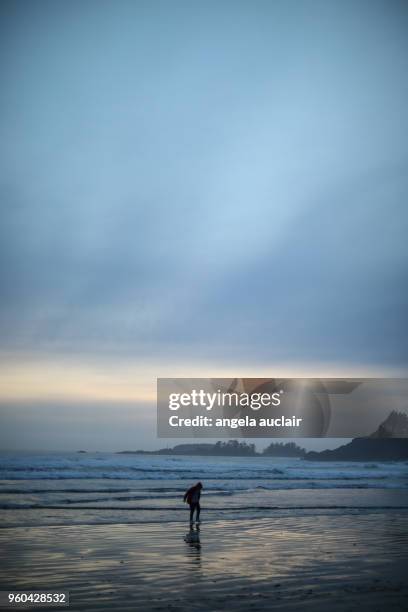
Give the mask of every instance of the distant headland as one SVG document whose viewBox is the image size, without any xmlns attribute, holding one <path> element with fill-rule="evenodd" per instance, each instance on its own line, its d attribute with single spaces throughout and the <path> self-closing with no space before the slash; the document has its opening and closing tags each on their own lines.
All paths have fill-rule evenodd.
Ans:
<svg viewBox="0 0 408 612">
<path fill-rule="evenodd" d="M 304 457 L 309 460 L 326 461 L 404 461 L 408 460 L 408 417 L 405 413 L 393 411 L 389 415 L 385 421 L 367 438 L 355 438 L 351 442 L 336 449 L 319 452 L 311 451 Z"/>
<path fill-rule="evenodd" d="M 389 415 L 369 437 L 352 439 L 349 443 L 332 450 L 316 451 L 307 451 L 293 442 L 273 442 L 261 452 L 257 452 L 254 444 L 232 440 L 225 442 L 180 444 L 170 448 L 164 448 L 154 451 L 134 450 L 120 451 L 119 454 L 158 455 L 218 456 L 231 457 L 296 457 L 313 461 L 404 461 L 408 460 L 408 417 L 406 413 L 393 411 Z"/>
<path fill-rule="evenodd" d="M 272 443 L 260 453 L 255 450 L 255 444 L 250 444 L 236 440 L 230 440 L 226 442 L 208 443 L 199 443 L 181 444 L 177 445 L 172 448 L 165 448 L 154 451 L 145 451 L 141 450 L 131 451 L 122 451 L 118 454 L 138 454 L 161 455 L 178 455 L 201 456 L 245 456 L 250 457 L 269 456 L 292 457 L 302 457 L 307 453 L 304 449 L 292 442 L 284 443 Z"/>
</svg>

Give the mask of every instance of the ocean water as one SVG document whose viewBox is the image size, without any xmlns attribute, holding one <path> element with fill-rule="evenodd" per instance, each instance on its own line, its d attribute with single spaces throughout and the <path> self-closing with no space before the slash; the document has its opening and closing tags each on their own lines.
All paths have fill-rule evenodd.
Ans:
<svg viewBox="0 0 408 612">
<path fill-rule="evenodd" d="M 278 458 L 158 456 L 104 453 L 0 453 L 0 527 L 10 526 L 130 523 L 188 521 L 188 506 L 182 502 L 184 491 L 200 479 L 204 486 L 201 503 L 203 521 L 263 518 L 270 517 L 385 512 L 408 513 L 408 463 L 396 462 L 311 462 L 296 458 Z"/>
</svg>

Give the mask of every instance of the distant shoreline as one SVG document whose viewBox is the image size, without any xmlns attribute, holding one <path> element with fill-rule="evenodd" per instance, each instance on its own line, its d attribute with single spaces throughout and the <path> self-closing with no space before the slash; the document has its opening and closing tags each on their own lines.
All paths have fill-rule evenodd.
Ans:
<svg viewBox="0 0 408 612">
<path fill-rule="evenodd" d="M 226 442 L 218 442 L 214 444 L 208 443 L 184 444 L 179 444 L 172 448 L 165 448 L 151 451 L 137 450 L 130 450 L 118 451 L 118 454 L 170 455 L 183 456 L 206 456 L 235 457 L 304 457 L 307 451 L 293 442 L 273 442 L 260 453 L 255 450 L 255 445 L 244 442 L 239 442 L 235 440 L 230 440 Z"/>
<path fill-rule="evenodd" d="M 295 457 L 313 461 L 408 461 L 408 415 L 402 412 L 391 411 L 388 416 L 370 436 L 362 438 L 356 438 L 347 444 L 342 445 L 336 449 L 319 451 L 307 451 L 293 442 L 273 442 L 260 453 L 256 452 L 254 443 L 240 442 L 236 439 L 225 442 L 218 441 L 214 444 L 208 443 L 179 444 L 172 448 L 161 449 L 154 451 L 137 450 L 133 451 L 120 451 L 116 454 L 126 454 L 204 456 L 239 457 Z"/>
<path fill-rule="evenodd" d="M 356 438 L 350 442 L 335 449 L 319 451 L 307 451 L 293 443 L 273 443 L 261 453 L 256 452 L 253 445 L 237 444 L 236 446 L 227 443 L 223 446 L 218 444 L 195 444 L 178 445 L 172 448 L 153 451 L 135 450 L 119 451 L 115 454 L 131 455 L 182 456 L 218 457 L 279 458 L 297 458 L 309 461 L 351 461 L 355 462 L 376 461 L 408 461 L 408 438 Z"/>
</svg>

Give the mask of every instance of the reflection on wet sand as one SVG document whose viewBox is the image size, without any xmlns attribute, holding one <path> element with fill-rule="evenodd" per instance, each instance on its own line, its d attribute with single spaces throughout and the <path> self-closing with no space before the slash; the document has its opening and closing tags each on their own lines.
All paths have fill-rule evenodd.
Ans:
<svg viewBox="0 0 408 612">
<path fill-rule="evenodd" d="M 200 533 L 200 529 L 199 525 L 193 526 L 195 525 L 191 524 L 189 530 L 184 536 L 184 540 L 188 546 L 187 550 L 188 552 L 188 557 L 193 563 L 195 568 L 201 569 L 201 548 Z"/>
<path fill-rule="evenodd" d="M 162 523 L 138 525 L 80 526 L 18 528 L 0 529 L 0 547 L 6 561 L 0 576 L 0 588 L 70 590 L 70 610 L 116 609 L 134 611 L 135 607 L 151 612 L 159 612 L 168 608 L 169 601 L 180 611 L 191 611 L 192 601 L 197 612 L 226 608 L 236 612 L 269 610 L 271 606 L 285 606 L 285 612 L 297 610 L 307 604 L 312 610 L 403 610 L 408 593 L 408 583 L 405 570 L 408 559 L 408 516 L 404 511 L 357 515 L 306 517 L 293 517 L 239 521 L 217 521 L 206 523 L 204 529 L 192 525 L 189 530 L 177 523 Z"/>
<path fill-rule="evenodd" d="M 200 528 L 198 524 L 195 528 L 191 523 L 189 531 L 187 533 L 184 537 L 184 541 L 190 545 L 190 547 L 194 548 L 199 550 L 201 548 L 200 537 Z"/>
</svg>

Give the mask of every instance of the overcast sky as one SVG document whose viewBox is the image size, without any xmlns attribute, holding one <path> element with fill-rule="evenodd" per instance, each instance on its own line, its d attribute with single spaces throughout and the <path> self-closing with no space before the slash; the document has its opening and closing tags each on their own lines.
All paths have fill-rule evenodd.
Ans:
<svg viewBox="0 0 408 612">
<path fill-rule="evenodd" d="M 0 447 L 97 448 L 156 447 L 154 392 L 156 376 L 331 375 L 398 375 L 407 371 L 407 351 L 408 3 L 391 0 L 318 1 L 99 1 L 23 2 L 1 2 L 0 61 L 2 86 L 0 94 L 1 316 Z"/>
</svg>

